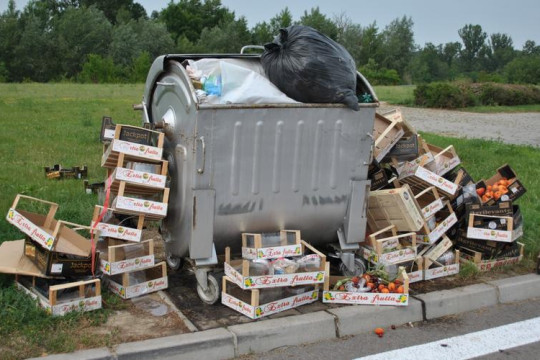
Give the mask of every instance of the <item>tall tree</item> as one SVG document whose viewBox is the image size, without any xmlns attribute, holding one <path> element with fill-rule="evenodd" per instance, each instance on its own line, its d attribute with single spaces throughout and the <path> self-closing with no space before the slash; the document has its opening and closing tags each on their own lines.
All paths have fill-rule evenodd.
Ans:
<svg viewBox="0 0 540 360">
<path fill-rule="evenodd" d="M 464 47 L 461 51 L 460 56 L 463 71 L 468 72 L 479 69 L 480 52 L 485 45 L 487 34 L 482 29 L 481 25 L 475 25 L 469 24 L 458 30 L 458 33 L 463 43 Z"/>
<path fill-rule="evenodd" d="M 415 50 L 414 35 L 412 28 L 414 24 L 412 18 L 404 16 L 401 18 L 396 18 L 389 24 L 385 28 L 382 33 L 383 44 L 383 57 L 380 65 L 389 69 L 393 69 L 397 70 L 401 77 L 404 78 L 407 67 L 411 60 Z"/>
<path fill-rule="evenodd" d="M 320 12 L 319 7 L 311 8 L 310 13 L 304 10 L 304 15 L 300 19 L 299 24 L 311 27 L 319 31 L 334 40 L 338 39 L 337 38 L 338 30 L 336 24 L 330 19 Z"/>
<path fill-rule="evenodd" d="M 359 53 L 359 59 L 356 65 L 359 66 L 368 64 L 368 62 L 371 58 L 376 63 L 380 63 L 382 60 L 382 56 L 381 56 L 383 44 L 382 38 L 377 27 L 376 22 L 373 23 L 362 29 L 362 35 Z"/>
<path fill-rule="evenodd" d="M 337 28 L 337 42 L 344 46 L 348 51 L 354 59 L 358 68 L 361 58 L 362 28 L 359 24 L 354 24 L 350 18 L 344 13 L 335 16 L 333 20 Z"/>
<path fill-rule="evenodd" d="M 252 34 L 252 41 L 254 44 L 258 44 L 262 45 L 266 43 L 271 42 L 274 38 L 279 33 L 279 29 L 288 27 L 293 24 L 293 20 L 292 15 L 288 7 L 284 7 L 286 8 L 280 11 L 280 12 L 270 19 L 268 23 L 264 21 L 255 25 L 251 32 Z"/>
<path fill-rule="evenodd" d="M 205 28 L 202 33 L 199 41 L 198 46 L 205 49 L 205 51 L 216 53 L 239 53 L 241 48 L 245 45 L 249 44 L 251 40 L 251 35 L 247 27 L 247 21 L 244 16 L 239 19 L 231 21 L 211 29 Z"/>
<path fill-rule="evenodd" d="M 515 51 L 513 47 L 513 42 L 511 37 L 505 34 L 495 33 L 490 35 L 489 41 L 490 53 L 489 70 L 494 71 L 499 71 L 503 69 L 505 65 L 511 61 L 515 56 Z"/>
<path fill-rule="evenodd" d="M 0 64 L 2 68 L 2 74 L 0 74 L 4 81 L 15 80 L 12 78 L 16 75 L 13 73 L 14 69 L 13 65 L 16 60 L 15 47 L 19 44 L 22 33 L 22 27 L 20 21 L 20 12 L 16 10 L 15 0 L 9 0 L 7 10 L 0 14 Z"/>
</svg>

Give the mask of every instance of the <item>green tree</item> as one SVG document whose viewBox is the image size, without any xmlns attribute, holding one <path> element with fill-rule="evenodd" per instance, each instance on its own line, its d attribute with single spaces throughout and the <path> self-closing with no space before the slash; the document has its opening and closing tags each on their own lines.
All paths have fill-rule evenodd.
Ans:
<svg viewBox="0 0 540 360">
<path fill-rule="evenodd" d="M 464 48 L 460 51 L 460 57 L 463 71 L 467 72 L 479 70 L 479 64 L 481 64 L 480 52 L 485 46 L 487 35 L 482 29 L 481 25 L 475 25 L 469 24 L 458 30 L 458 33 L 463 43 Z"/>
<path fill-rule="evenodd" d="M 134 3 L 133 0 L 79 0 L 80 7 L 89 7 L 94 6 L 101 10 L 110 23 L 117 24 L 119 20 L 126 22 L 132 19 L 134 20 L 143 19 L 148 19 L 146 11 L 142 5 L 138 3 Z"/>
<path fill-rule="evenodd" d="M 489 57 L 489 61 L 488 65 L 485 70 L 490 71 L 499 71 L 503 69 L 505 65 L 511 61 L 515 56 L 515 51 L 513 46 L 513 42 L 511 37 L 505 34 L 497 33 L 491 34 L 488 41 L 490 49 Z"/>
<path fill-rule="evenodd" d="M 310 13 L 304 10 L 304 15 L 300 18 L 299 25 L 309 26 L 315 29 L 336 41 L 338 33 L 338 29 L 335 23 L 330 19 L 320 12 L 319 7 L 311 8 Z"/>
<path fill-rule="evenodd" d="M 357 62 L 357 66 L 365 65 L 372 59 L 379 64 L 382 59 L 381 53 L 382 51 L 383 43 L 381 35 L 379 34 L 379 30 L 375 22 L 362 29 L 362 35 L 360 47 L 359 52 L 359 59 Z"/>
<path fill-rule="evenodd" d="M 22 33 L 22 29 L 20 21 L 20 12 L 16 10 L 15 0 L 9 0 L 7 10 L 0 14 L 0 62 L 2 65 L 2 75 L 3 81 L 13 80 L 12 76 L 17 77 L 13 73 L 14 69 L 13 66 L 16 60 L 15 47 L 19 44 Z"/>
<path fill-rule="evenodd" d="M 101 55 L 93 54 L 89 54 L 87 61 L 83 65 L 82 70 L 78 77 L 79 81 L 87 83 L 113 83 L 119 81 L 119 76 L 120 70 L 114 63 L 113 59 L 110 57 L 102 57 Z"/>
<path fill-rule="evenodd" d="M 217 26 L 211 29 L 205 28 L 202 33 L 199 41 L 198 46 L 206 51 L 214 53 L 239 53 L 241 48 L 245 45 L 250 43 L 251 39 L 251 35 L 247 27 L 247 21 L 244 16 L 239 19 L 231 21 L 220 26 Z"/>
<path fill-rule="evenodd" d="M 143 51 L 133 62 L 131 68 L 130 77 L 130 81 L 134 83 L 145 83 L 148 72 L 153 60 L 149 52 Z"/>
<path fill-rule="evenodd" d="M 528 40 L 527 40 L 524 45 L 522 51 L 523 54 L 528 55 L 540 55 L 540 46 L 537 46 L 535 42 L 536 41 Z"/>
<path fill-rule="evenodd" d="M 518 57 L 517 57 L 507 64 L 504 69 L 504 72 L 507 82 L 511 83 L 534 84 L 540 84 L 540 54 L 534 54 L 532 55 L 524 54 Z"/>
<path fill-rule="evenodd" d="M 381 66 L 390 69 L 396 69 L 403 79 L 406 75 L 406 70 L 411 60 L 415 50 L 414 35 L 412 28 L 414 24 L 411 17 L 402 16 L 404 17 L 395 19 L 386 26 L 381 35 L 383 44 L 382 49 L 382 57 Z"/>
<path fill-rule="evenodd" d="M 93 6 L 87 8 L 83 7 L 79 8 L 70 7 L 65 10 L 63 14 L 55 17 L 54 30 L 54 38 L 58 51 L 58 61 L 61 65 L 62 75 L 69 78 L 75 76 L 82 68 L 82 59 L 86 58 L 88 54 L 95 54 L 104 56 L 108 52 L 108 48 L 111 41 L 111 36 L 112 26 L 104 15 L 102 11 Z"/>
<path fill-rule="evenodd" d="M 357 67 L 361 60 L 362 29 L 362 27 L 358 24 L 354 24 L 351 19 L 343 13 L 341 15 L 335 16 L 333 20 L 337 28 L 337 42 L 344 46 L 351 55 L 355 61 Z"/>
<path fill-rule="evenodd" d="M 435 46 L 433 43 L 426 43 L 423 49 L 418 52 L 412 61 L 410 67 L 412 76 L 414 83 L 427 83 L 437 81 L 447 80 L 449 75 L 449 67 L 444 58 L 442 45 Z"/>
</svg>

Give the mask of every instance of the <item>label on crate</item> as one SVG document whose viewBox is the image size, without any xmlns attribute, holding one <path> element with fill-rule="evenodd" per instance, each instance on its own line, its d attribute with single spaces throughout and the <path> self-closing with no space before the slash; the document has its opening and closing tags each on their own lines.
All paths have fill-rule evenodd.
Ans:
<svg viewBox="0 0 540 360">
<path fill-rule="evenodd" d="M 16 227 L 20 230 L 38 243 L 43 247 L 48 250 L 52 249 L 54 245 L 54 240 L 53 236 L 32 222 L 14 209 L 10 208 L 6 217 L 7 221 Z"/>
<path fill-rule="evenodd" d="M 135 229 L 116 225 L 104 223 L 98 223 L 95 229 L 99 231 L 99 235 L 105 237 L 109 237 L 123 240 L 127 241 L 140 242 L 142 234 L 142 230 Z M 92 226 L 94 226 L 95 222 L 92 222 Z"/>
<path fill-rule="evenodd" d="M 105 128 L 103 134 L 103 139 L 108 140 L 110 140 L 114 139 L 115 135 L 115 129 L 113 129 Z"/>
<path fill-rule="evenodd" d="M 117 167 L 114 175 L 116 180 L 125 181 L 132 184 L 138 185 L 142 185 L 161 189 L 165 188 L 166 182 L 166 176 L 158 174 L 151 173 L 140 171 L 119 167 Z"/>
<path fill-rule="evenodd" d="M 408 247 L 402 249 L 390 252 L 384 253 L 379 255 L 374 251 L 367 248 L 363 248 L 363 255 L 365 259 L 371 261 L 375 263 L 390 264 L 397 264 L 408 261 L 414 260 L 416 257 L 416 249 Z"/>
<path fill-rule="evenodd" d="M 510 258 L 505 259 L 490 261 L 483 261 L 481 262 L 482 263 L 476 264 L 480 272 L 481 271 L 490 271 L 491 269 L 499 267 L 508 265 L 515 264 L 521 261 L 521 256 Z"/>
<path fill-rule="evenodd" d="M 409 279 L 409 283 L 412 283 L 424 280 L 423 277 L 423 271 L 421 270 L 416 270 L 418 271 L 407 272 L 407 275 Z"/>
<path fill-rule="evenodd" d="M 135 285 L 125 287 L 113 281 L 109 281 L 109 289 L 121 297 L 127 299 L 164 289 L 168 288 L 168 277 L 167 276 L 152 280 Z"/>
<path fill-rule="evenodd" d="M 164 203 L 141 199 L 127 197 L 121 196 L 116 197 L 116 208 L 119 209 L 149 214 L 153 214 L 157 215 L 166 216 L 167 212 L 167 204 Z"/>
<path fill-rule="evenodd" d="M 301 294 L 257 306 L 250 305 L 226 293 L 222 293 L 222 304 L 231 308 L 253 319 L 255 319 L 277 313 L 303 305 L 314 302 L 318 299 L 318 289 Z"/>
<path fill-rule="evenodd" d="M 425 270 L 425 280 L 428 280 L 446 276 L 454 275 L 458 273 L 459 273 L 459 268 L 460 270 L 459 264 L 455 263 L 456 264 L 452 264 Z M 409 275 L 409 282 L 410 280 L 410 274 L 406 274 Z"/>
<path fill-rule="evenodd" d="M 397 167 L 396 170 L 401 178 L 409 176 L 414 175 L 417 168 L 422 166 L 433 161 L 434 157 L 433 157 L 432 153 L 427 153 L 422 155 L 414 160 L 406 162 Z"/>
<path fill-rule="evenodd" d="M 480 228 L 468 227 L 467 230 L 467 236 L 468 238 L 488 240 L 504 242 L 510 242 L 514 241 L 512 231 L 501 230 Z"/>
<path fill-rule="evenodd" d="M 408 305 L 408 294 L 388 293 L 361 293 L 353 292 L 331 291 L 323 291 L 323 302 L 326 303 L 359 304 L 370 305 L 383 305 L 404 306 Z"/>
<path fill-rule="evenodd" d="M 457 223 L 457 217 L 455 213 L 452 213 L 438 225 L 435 228 L 435 229 L 428 234 L 423 236 L 423 241 L 426 243 L 432 244 L 437 241 L 440 237 L 448 231 L 453 225 Z"/>
<path fill-rule="evenodd" d="M 144 256 L 115 262 L 111 262 L 101 259 L 100 262 L 100 268 L 105 274 L 112 275 L 128 272 L 129 271 L 138 270 L 153 266 L 155 264 L 154 259 L 154 254 Z"/>
<path fill-rule="evenodd" d="M 114 139 L 111 145 L 113 151 L 119 152 L 138 157 L 145 158 L 153 160 L 161 160 L 162 158 L 163 149 L 151 146 L 130 142 Z"/>
<path fill-rule="evenodd" d="M 425 219 L 427 219 L 434 215 L 440 210 L 444 207 L 444 206 L 443 202 L 441 198 L 439 198 L 428 205 L 421 209 L 421 211 Z"/>
<path fill-rule="evenodd" d="M 429 184 L 434 186 L 449 194 L 454 195 L 457 191 L 458 185 L 453 183 L 434 173 L 420 166 L 415 170 L 414 175 L 421 179 L 425 181 Z"/>
<path fill-rule="evenodd" d="M 226 262 L 225 265 L 225 274 L 236 284 L 243 289 L 252 289 L 274 287 L 291 286 L 311 284 L 320 283 L 324 283 L 325 271 L 308 272 L 273 275 L 249 276 L 244 277 L 243 275 Z"/>
<path fill-rule="evenodd" d="M 452 246 L 452 242 L 449 238 L 445 236 L 440 242 L 429 250 L 428 251 L 425 256 L 429 259 L 433 261 L 435 261 L 441 256 Z"/>
<path fill-rule="evenodd" d="M 302 256 L 302 248 L 300 244 L 295 245 L 281 246 L 260 248 L 242 247 L 242 257 L 246 259 L 268 259 L 285 257 Z"/>
</svg>

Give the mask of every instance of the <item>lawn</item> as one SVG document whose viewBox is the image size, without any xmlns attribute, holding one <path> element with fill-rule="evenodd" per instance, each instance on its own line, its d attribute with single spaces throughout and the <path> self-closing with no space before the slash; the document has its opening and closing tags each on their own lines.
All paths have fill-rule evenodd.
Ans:
<svg viewBox="0 0 540 360">
<path fill-rule="evenodd" d="M 50 180 L 45 177 L 44 167 L 59 164 L 65 167 L 88 165 L 89 183 L 103 181 L 106 172 L 100 166 L 102 148 L 99 137 L 102 116 L 111 116 L 116 123 L 140 125 L 141 114 L 131 109 L 133 104 L 140 102 L 144 84 L 128 85 L 32 84 L 0 84 L 0 121 L 2 128 L 0 135 L 0 158 L 5 169 L 0 176 L 0 186 L 2 190 L 0 201 L 0 213 L 6 214 L 15 197 L 19 193 L 59 203 L 57 218 L 88 225 L 91 219 L 93 208 L 98 202 L 97 196 L 85 194 L 82 180 Z M 108 311 L 121 303 L 115 296 L 106 298 L 106 309 L 86 314 L 75 314 L 62 318 L 51 318 L 35 308 L 35 304 L 13 289 L 11 277 L 0 275 L 0 350 L 6 359 L 24 358 L 49 353 L 72 351 L 79 346 L 76 339 L 71 335 L 75 329 L 98 325 L 106 320 Z M 508 145 L 492 141 L 457 139 L 428 134 L 422 134 L 429 142 L 442 147 L 453 144 L 465 167 L 475 180 L 490 177 L 501 164 L 509 163 L 518 174 L 528 191 L 518 202 L 525 219 L 525 234 L 523 238 L 530 258 L 540 251 L 540 180 L 536 174 L 540 164 L 540 150 L 526 146 Z M 378 86 L 376 90 L 380 100 L 394 103 L 407 102 L 413 87 L 400 87 L 394 90 Z M 0 242 L 22 238 L 22 234 L 3 219 L 0 223 Z M 106 336 L 101 339 L 83 339 L 87 347 L 107 346 L 115 341 Z"/>
</svg>

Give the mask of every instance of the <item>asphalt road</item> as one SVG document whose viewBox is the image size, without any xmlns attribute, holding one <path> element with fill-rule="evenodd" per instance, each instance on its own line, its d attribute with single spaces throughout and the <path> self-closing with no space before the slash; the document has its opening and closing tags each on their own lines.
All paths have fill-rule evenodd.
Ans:
<svg viewBox="0 0 540 360">
<path fill-rule="evenodd" d="M 540 316 L 540 298 L 509 304 L 500 305 L 458 315 L 445 317 L 430 321 L 400 326 L 393 330 L 389 327 L 382 338 L 377 337 L 374 333 L 367 333 L 347 338 L 321 342 L 314 344 L 281 348 L 267 353 L 240 357 L 236 359 L 249 360 L 259 359 L 268 360 L 296 359 L 325 360 L 355 359 L 370 355 L 432 342 L 526 320 Z M 510 359 L 515 360 L 536 359 L 540 358 L 540 342 L 535 342 L 528 345 L 507 349 L 495 349 L 494 353 L 477 358 L 479 359 Z M 436 354 L 431 358 L 441 360 L 450 358 L 445 356 L 442 347 L 440 353 Z M 402 358 L 398 355 L 391 358 L 395 359 L 411 358 L 404 353 Z M 417 355 L 413 358 L 419 357 L 421 353 L 419 349 Z M 317 331 L 317 329 L 306 329 L 306 331 Z M 373 324 L 374 329 L 378 324 Z"/>
</svg>

